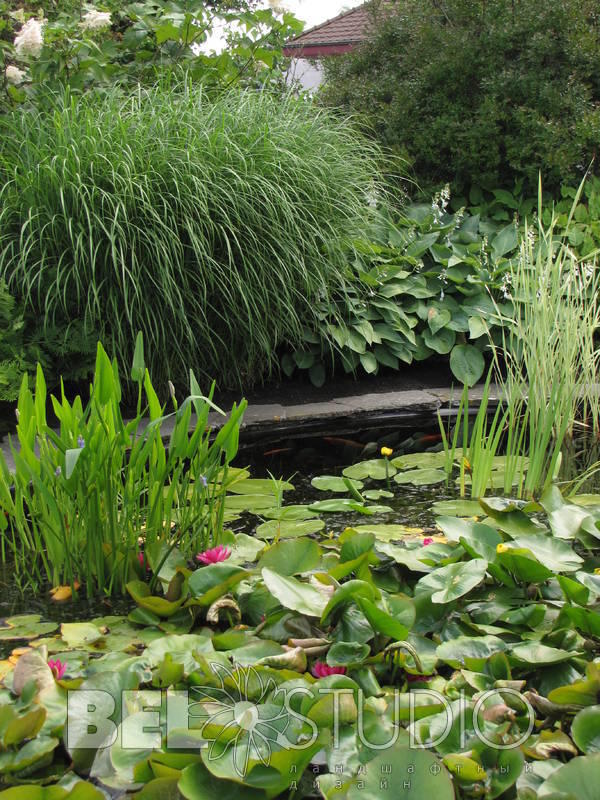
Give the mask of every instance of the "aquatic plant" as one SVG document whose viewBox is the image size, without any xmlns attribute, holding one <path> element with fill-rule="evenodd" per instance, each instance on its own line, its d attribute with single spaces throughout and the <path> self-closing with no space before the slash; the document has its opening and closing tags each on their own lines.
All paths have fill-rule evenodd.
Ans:
<svg viewBox="0 0 600 800">
<path fill-rule="evenodd" d="M 225 532 L 228 560 L 195 568 L 177 567 L 170 584 L 144 593 L 131 586 L 138 607 L 129 614 L 75 622 L 43 622 L 36 614 L 8 617 L 0 631 L 1 640 L 18 646 L 1 667 L 3 729 L 0 733 L 0 777 L 10 788 L 0 794 L 0 800 L 23 800 L 63 776 L 51 797 L 70 797 L 65 787 L 77 780 L 77 800 L 101 800 L 103 790 L 140 790 L 140 798 L 166 795 L 201 800 L 218 795 L 270 799 L 318 781 L 320 790 L 349 800 L 382 797 L 382 780 L 397 796 L 410 778 L 412 788 L 442 800 L 562 797 L 593 800 L 598 772 L 600 595 L 600 495 L 565 498 L 551 485 L 535 503 L 496 497 L 435 502 L 431 529 L 410 528 L 355 509 L 356 523 L 336 537 L 284 523 L 284 511 L 314 513 L 316 505 L 271 505 L 294 485 L 249 477 L 247 471 L 231 468 L 226 512 L 231 519 L 246 509 L 258 520 L 277 511 L 282 529 L 264 528 L 261 536 Z M 389 465 L 397 487 L 436 480 L 444 452 L 398 454 Z M 386 478 L 382 459 L 371 459 L 345 468 L 360 478 L 362 494 L 378 492 Z M 336 493 L 344 479 L 334 475 L 315 478 L 317 491 Z M 104 711 L 88 704 L 101 690 L 117 700 Z M 69 661 L 69 679 L 52 674 L 53 663 Z M 104 732 L 95 740 L 90 733 L 99 723 Z"/>
<path fill-rule="evenodd" d="M 229 464 L 237 453 L 239 426 L 247 403 L 234 405 L 227 421 L 213 439 L 207 423 L 210 410 L 225 414 L 212 403 L 212 390 L 204 397 L 192 371 L 190 375 L 191 394 L 179 405 L 173 397 L 173 410 L 168 413 L 158 399 L 145 364 L 142 336 L 138 336 L 131 375 L 138 388 L 137 414 L 130 420 L 124 419 L 118 370 L 99 343 L 94 378 L 86 404 L 79 395 L 70 403 L 62 386 L 60 397 L 49 397 L 60 428 L 56 432 L 47 418 L 47 395 L 43 371 L 39 365 L 33 391 L 25 375 L 19 392 L 17 436 L 18 446 L 10 441 L 15 470 L 11 472 L 4 456 L 0 453 L 0 519 L 2 559 L 13 564 L 20 579 L 35 585 L 46 579 L 54 586 L 68 584 L 74 592 L 81 581 L 87 594 L 123 592 L 126 583 L 140 570 L 151 569 L 156 582 L 172 571 L 174 550 L 190 556 L 220 542 Z"/>
</svg>

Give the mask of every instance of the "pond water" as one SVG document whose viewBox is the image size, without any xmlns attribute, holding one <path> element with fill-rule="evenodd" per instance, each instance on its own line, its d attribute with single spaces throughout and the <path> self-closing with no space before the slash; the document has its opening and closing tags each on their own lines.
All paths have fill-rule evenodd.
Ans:
<svg viewBox="0 0 600 800">
<path fill-rule="evenodd" d="M 288 480 L 295 488 L 285 492 L 284 504 L 307 504 L 335 496 L 314 488 L 310 481 L 323 474 L 339 476 L 345 467 L 369 458 L 378 458 L 382 446 L 393 448 L 395 455 L 440 450 L 441 438 L 437 426 L 424 425 L 420 430 L 394 425 L 386 428 L 366 428 L 349 435 L 322 434 L 306 436 L 297 431 L 274 441 L 242 442 L 234 466 L 248 469 L 254 478 L 273 478 Z M 50 600 L 49 586 L 43 586 L 35 593 L 30 588 L 20 589 L 10 564 L 0 564 L 0 620 L 16 614 L 39 614 L 42 618 L 58 622 L 91 619 L 101 616 L 127 614 L 135 605 L 129 597 L 112 597 L 88 599 L 83 596 L 69 603 L 55 603 Z M 393 498 L 384 497 L 374 502 L 393 508 L 392 512 L 386 511 L 365 517 L 352 511 L 322 514 L 328 532 L 339 535 L 345 528 L 361 524 L 394 523 L 423 529 L 424 534 L 433 532 L 435 515 L 430 508 L 434 502 L 458 497 L 458 489 L 452 482 L 427 486 L 399 485 L 392 483 Z M 600 459 L 600 443 L 578 438 L 565 447 L 562 473 L 567 481 L 572 479 Z M 244 513 L 227 527 L 234 532 L 252 534 L 262 520 L 259 514 Z M 591 477 L 579 491 L 600 492 L 600 472 Z M 8 651 L 0 644 L 0 656 Z M 384 482 L 378 482 L 378 488 L 386 489 Z"/>
</svg>

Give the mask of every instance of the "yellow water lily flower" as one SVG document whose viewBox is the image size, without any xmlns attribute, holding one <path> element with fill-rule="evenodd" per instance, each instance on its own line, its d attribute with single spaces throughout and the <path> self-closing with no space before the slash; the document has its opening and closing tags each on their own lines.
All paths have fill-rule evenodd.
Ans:
<svg viewBox="0 0 600 800">
<path fill-rule="evenodd" d="M 503 543 L 499 543 L 497 546 L 496 551 L 499 554 L 509 552 L 510 548 L 507 544 Z"/>
<path fill-rule="evenodd" d="M 385 446 L 381 448 L 381 455 L 385 457 L 388 457 L 393 455 L 393 449 Z"/>
</svg>

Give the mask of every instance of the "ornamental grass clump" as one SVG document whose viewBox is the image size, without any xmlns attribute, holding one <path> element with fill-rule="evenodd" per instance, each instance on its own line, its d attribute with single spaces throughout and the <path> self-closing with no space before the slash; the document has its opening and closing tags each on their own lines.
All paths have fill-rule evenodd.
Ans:
<svg viewBox="0 0 600 800">
<path fill-rule="evenodd" d="M 126 98 L 116 90 L 101 95 L 57 96 L 48 110 L 7 115 L 0 120 L 0 273 L 50 331 L 81 319 L 125 368 L 130 362 L 137 330 L 143 331 L 149 367 L 159 390 L 170 380 L 183 386 L 190 366 L 202 377 L 216 378 L 221 386 L 247 385 L 269 374 L 277 365 L 276 350 L 283 342 L 300 345 L 303 330 L 320 326 L 317 312 L 334 292 L 344 291 L 347 257 L 342 246 L 364 234 L 369 217 L 368 197 L 378 182 L 377 149 L 357 135 L 350 124 L 304 101 L 236 90 L 215 99 L 184 84 L 175 88 L 155 87 Z"/>
</svg>

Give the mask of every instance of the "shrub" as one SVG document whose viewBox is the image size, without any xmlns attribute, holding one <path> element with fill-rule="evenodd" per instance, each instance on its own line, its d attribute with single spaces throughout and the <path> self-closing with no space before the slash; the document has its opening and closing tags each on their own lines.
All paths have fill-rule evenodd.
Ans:
<svg viewBox="0 0 600 800">
<path fill-rule="evenodd" d="M 523 177 L 534 194 L 540 169 L 546 189 L 556 189 L 563 179 L 578 182 L 596 152 L 600 129 L 600 63 L 597 57 L 600 40 L 597 3 L 592 0 L 467 0 L 403 0 L 392 13 L 378 14 L 373 39 L 352 56 L 328 59 L 325 99 L 330 104 L 355 112 L 382 142 L 409 157 L 417 179 L 426 189 L 449 181 L 458 192 L 476 183 L 492 188 L 511 188 L 516 178 Z"/>
<path fill-rule="evenodd" d="M 158 86 L 126 99 L 115 91 L 104 96 L 60 97 L 49 112 L 17 113 L 1 118 L 0 272 L 48 330 L 82 321 L 87 330 L 100 337 L 122 366 L 130 363 L 136 331 L 143 331 L 149 367 L 159 387 L 168 379 L 184 385 L 189 367 L 228 386 L 257 381 L 273 369 L 278 344 L 300 342 L 304 326 L 316 320 L 314 304 L 343 289 L 345 264 L 342 245 L 363 232 L 368 218 L 367 194 L 377 182 L 376 149 L 356 134 L 351 126 L 304 101 L 236 90 L 211 101 L 200 91 L 184 87 L 179 91 Z"/>
</svg>

